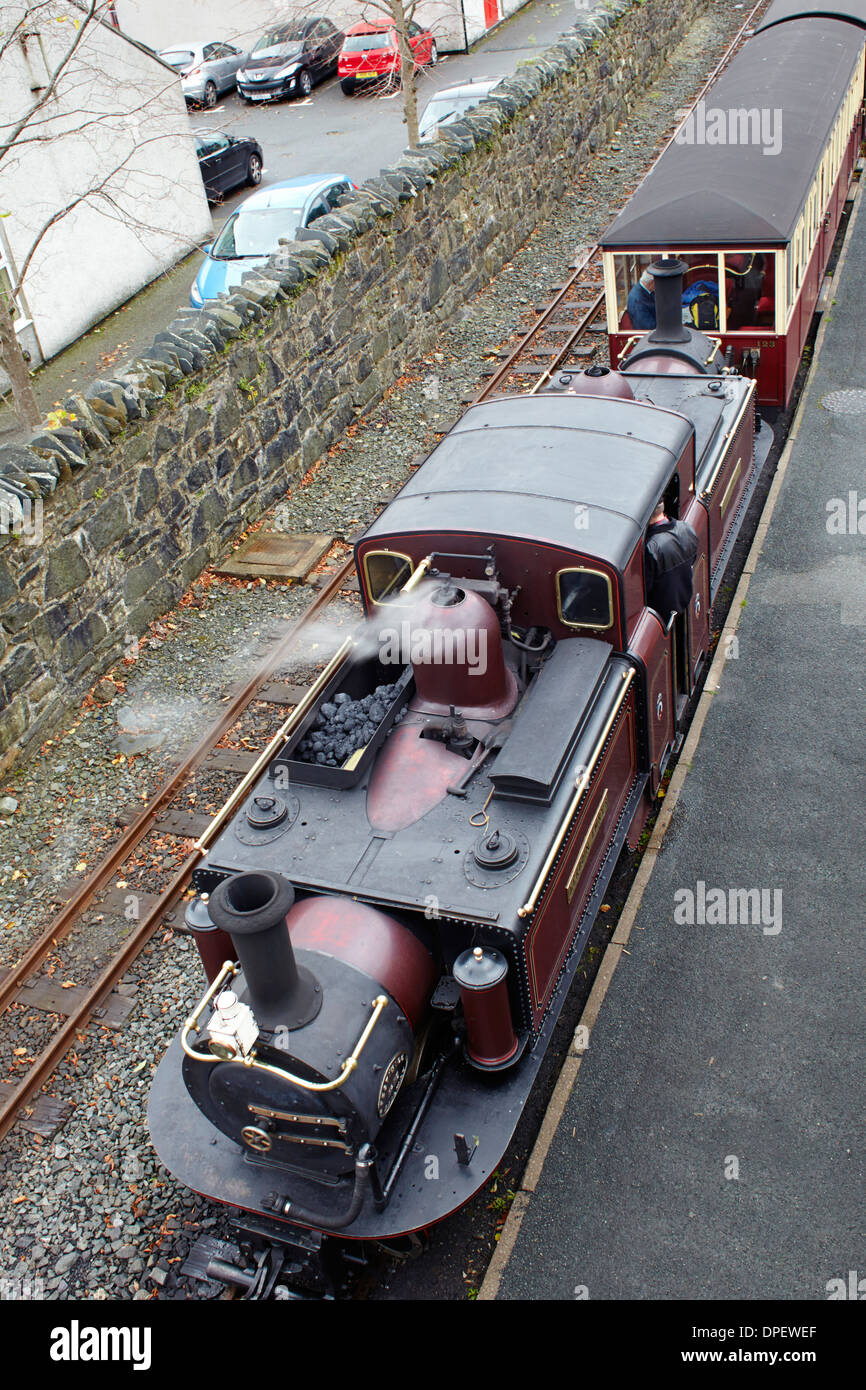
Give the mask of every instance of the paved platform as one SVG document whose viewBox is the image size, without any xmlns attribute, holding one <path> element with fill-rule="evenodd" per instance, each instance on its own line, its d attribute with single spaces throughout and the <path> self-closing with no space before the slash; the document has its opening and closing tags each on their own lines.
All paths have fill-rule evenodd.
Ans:
<svg viewBox="0 0 866 1390">
<path fill-rule="evenodd" d="M 828 1281 L 866 1276 L 863 1119 L 864 1070 L 866 706 L 866 212 L 856 217 L 783 481 L 736 635 L 631 933 L 615 972 L 499 1285 L 498 1298 L 511 1299 L 638 1299 L 828 1299 Z M 763 893 L 758 922 L 730 922 L 730 889 Z M 724 889 L 725 920 L 715 923 L 710 889 Z M 830 392 L 862 392 L 833 402 Z"/>
</svg>

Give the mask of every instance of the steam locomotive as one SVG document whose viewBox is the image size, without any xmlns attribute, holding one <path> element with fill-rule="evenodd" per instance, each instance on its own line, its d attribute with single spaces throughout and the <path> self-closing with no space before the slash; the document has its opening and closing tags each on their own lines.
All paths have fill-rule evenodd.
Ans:
<svg viewBox="0 0 866 1390">
<path fill-rule="evenodd" d="M 659 325 L 623 370 L 564 371 L 543 394 L 505 397 L 469 409 L 355 546 L 366 628 L 333 658 L 291 717 L 282 745 L 193 876 L 197 895 L 186 913 L 209 983 L 154 1076 L 148 1121 L 160 1160 L 181 1183 L 229 1207 L 255 1259 L 212 1241 L 192 1272 L 233 1283 L 253 1296 L 303 1286 L 329 1289 L 327 1252 L 334 1242 L 393 1241 L 440 1221 L 471 1198 L 500 1162 L 528 1097 L 620 850 L 638 843 L 709 650 L 711 605 L 771 438 L 769 428 L 755 434 L 755 382 L 729 369 L 711 341 L 681 320 L 683 262 L 666 257 L 653 266 Z M 644 566 L 646 528 L 658 500 L 698 534 L 693 597 L 683 614 L 658 614 L 647 603 Z"/>
</svg>

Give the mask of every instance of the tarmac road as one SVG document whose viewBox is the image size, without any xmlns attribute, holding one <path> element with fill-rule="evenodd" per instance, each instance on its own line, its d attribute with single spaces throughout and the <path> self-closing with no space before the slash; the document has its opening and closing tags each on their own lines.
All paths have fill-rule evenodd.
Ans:
<svg viewBox="0 0 866 1390">
<path fill-rule="evenodd" d="M 190 130 L 207 129 L 254 136 L 261 144 L 266 159 L 262 186 L 305 173 L 345 172 L 357 185 L 398 159 L 407 144 L 400 91 L 343 95 L 336 75 L 317 86 L 307 101 L 290 100 L 247 106 L 234 92 L 210 112 L 194 109 L 189 112 Z M 185 258 L 38 371 L 33 378 L 37 403 L 46 411 L 150 345 L 155 333 L 167 324 L 179 308 L 189 305 L 189 290 L 201 262 L 198 251 Z M 550 45 L 573 24 L 577 11 L 575 0 L 533 0 L 466 54 L 444 55 L 435 67 L 422 70 L 417 77 L 419 114 L 434 91 L 474 78 L 506 75 Z M 251 190 L 243 186 L 213 209 L 213 236 Z M 0 406 L 0 444 L 26 438 L 8 406 Z M 594 6 L 593 1 L 578 6 L 581 13 Z"/>
</svg>

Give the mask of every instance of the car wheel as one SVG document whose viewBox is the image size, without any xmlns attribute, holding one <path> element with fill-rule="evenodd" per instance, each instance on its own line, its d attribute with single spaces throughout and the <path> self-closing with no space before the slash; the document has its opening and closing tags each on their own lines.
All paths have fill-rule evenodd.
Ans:
<svg viewBox="0 0 866 1390">
<path fill-rule="evenodd" d="M 347 95 L 352 95 L 355 91 L 356 83 L 354 78 L 343 78 L 340 83 L 342 91 Z"/>
<path fill-rule="evenodd" d="M 298 76 L 298 88 L 302 97 L 306 98 L 310 96 L 313 85 L 312 77 L 308 70 L 303 69 Z"/>
<path fill-rule="evenodd" d="M 438 49 L 435 40 L 431 42 L 430 56 L 429 59 L 429 65 L 432 66 L 438 62 Z"/>
<path fill-rule="evenodd" d="M 214 82 L 208 81 L 205 86 L 202 105 L 209 110 L 216 106 L 218 95 L 216 86 Z"/>
<path fill-rule="evenodd" d="M 250 157 L 247 172 L 247 183 L 252 186 L 256 186 L 261 182 L 262 174 L 262 164 L 260 158 L 255 154 Z"/>
</svg>

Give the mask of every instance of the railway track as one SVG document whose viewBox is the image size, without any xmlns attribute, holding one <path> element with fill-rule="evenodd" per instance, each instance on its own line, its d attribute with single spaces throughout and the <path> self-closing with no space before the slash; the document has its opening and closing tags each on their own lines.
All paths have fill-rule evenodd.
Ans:
<svg viewBox="0 0 866 1390">
<path fill-rule="evenodd" d="M 161 925 L 175 921 L 193 872 L 235 808 L 303 712 L 304 690 L 274 682 L 273 672 L 290 656 L 303 630 L 354 577 L 354 560 L 349 556 L 336 570 L 243 686 L 233 692 L 225 710 L 128 825 L 107 856 L 70 897 L 62 909 L 11 970 L 0 976 L 0 1015 L 19 1005 L 40 1008 L 61 1020 L 43 1046 L 39 1046 L 26 1072 L 13 1083 L 0 1083 L 0 1142 L 26 1110 L 28 1101 L 38 1093 L 88 1024 L 105 1016 L 111 993 Z M 207 763 L 240 779 L 195 839 L 192 849 L 178 855 L 166 885 L 157 894 L 138 895 L 143 910 L 116 953 L 85 986 L 74 990 L 66 999 L 40 972 L 88 914 L 111 902 L 112 886 L 139 848 L 156 832 L 189 841 L 191 822 L 176 807 L 191 777 Z M 553 300 L 536 311 L 537 317 L 467 403 L 477 403 L 515 392 L 536 393 L 565 365 L 607 361 L 605 325 L 599 321 L 604 302 L 600 249 L 595 245 L 582 254 L 566 283 L 553 287 Z M 291 708 L 261 751 L 235 752 L 219 748 L 255 702 Z M 694 100 L 700 100 L 729 62 L 769 0 L 759 0 Z M 673 138 L 674 126 L 656 154 L 657 159 Z"/>
<path fill-rule="evenodd" d="M 273 672 L 290 656 L 303 630 L 352 579 L 355 561 L 351 557 L 340 564 L 308 606 L 241 688 L 234 692 L 225 710 L 126 828 L 108 855 L 75 891 L 58 914 L 12 969 L 0 979 L 0 1014 L 17 1004 L 38 1008 L 40 998 L 62 1006 L 65 997 L 39 973 L 90 910 L 99 910 L 118 875 L 123 883 L 124 867 L 154 831 L 189 840 L 191 826 L 174 808 L 193 774 L 209 759 L 225 772 L 244 773 L 233 791 L 195 840 L 194 846 L 171 871 L 168 884 L 155 895 L 136 895 L 144 910 L 118 951 L 93 980 L 70 996 L 68 1013 L 35 1057 L 25 1074 L 14 1084 L 5 1083 L 0 1097 L 0 1141 L 9 1132 L 29 1098 L 39 1091 L 86 1025 L 99 1015 L 114 988 L 160 926 L 168 920 L 177 907 L 193 873 L 240 798 L 302 710 L 303 690 L 273 680 Z M 293 707 L 262 751 L 218 754 L 219 745 L 236 729 L 254 702 Z"/>
</svg>

